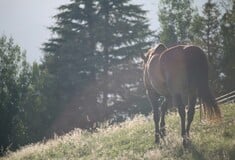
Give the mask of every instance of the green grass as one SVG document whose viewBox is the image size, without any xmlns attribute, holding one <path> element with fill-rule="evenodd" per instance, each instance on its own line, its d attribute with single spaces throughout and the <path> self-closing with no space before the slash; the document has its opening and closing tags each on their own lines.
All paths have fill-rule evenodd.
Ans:
<svg viewBox="0 0 235 160">
<path fill-rule="evenodd" d="M 182 146 L 180 134 L 180 126 L 178 114 L 174 113 L 168 114 L 166 122 L 167 128 L 167 135 L 164 141 L 159 145 L 154 144 L 154 127 L 152 117 L 137 116 L 133 119 L 120 124 L 102 128 L 94 133 L 85 132 L 77 129 L 64 136 L 55 138 L 46 142 L 43 142 L 23 147 L 17 151 L 9 153 L 6 157 L 0 158 L 0 160 L 38 160 L 61 159 L 66 160 L 68 159 L 95 160 L 99 159 L 104 160 L 116 159 L 127 160 L 131 159 L 134 160 L 160 160 L 186 160 L 190 159 L 195 160 L 229 160 L 235 159 L 235 105 L 228 105 L 222 106 L 223 117 L 223 122 L 216 124 L 206 124 L 200 122 L 198 111 L 191 127 L 191 136 L 192 144 L 190 149 L 185 150 Z"/>
</svg>

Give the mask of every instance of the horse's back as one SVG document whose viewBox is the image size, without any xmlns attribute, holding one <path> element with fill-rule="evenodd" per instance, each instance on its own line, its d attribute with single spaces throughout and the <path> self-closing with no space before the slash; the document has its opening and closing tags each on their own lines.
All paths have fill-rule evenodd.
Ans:
<svg viewBox="0 0 235 160">
<path fill-rule="evenodd" d="M 160 60 L 162 73 L 164 74 L 167 87 L 171 94 L 178 94 L 182 93 L 186 89 L 187 81 L 187 67 L 185 61 L 186 61 L 185 57 L 186 58 L 183 51 L 184 50 L 184 46 L 177 46 L 167 50 L 161 55 Z"/>
</svg>

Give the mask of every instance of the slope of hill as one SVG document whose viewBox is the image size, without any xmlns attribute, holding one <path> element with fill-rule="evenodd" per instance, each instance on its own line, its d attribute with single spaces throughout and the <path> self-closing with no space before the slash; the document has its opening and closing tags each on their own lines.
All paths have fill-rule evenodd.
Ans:
<svg viewBox="0 0 235 160">
<path fill-rule="evenodd" d="M 137 116 L 133 119 L 120 124 L 101 128 L 96 133 L 90 133 L 77 129 L 64 136 L 58 137 L 48 141 L 22 147 L 19 151 L 9 153 L 7 156 L 0 158 L 0 160 L 34 160 L 57 159 L 61 159 L 65 160 L 70 159 L 93 160 L 120 159 L 124 160 L 131 159 L 138 160 L 143 159 L 148 160 L 165 159 L 184 160 L 188 159 L 201 160 L 205 159 L 222 160 L 235 159 L 235 104 L 230 104 L 222 106 L 223 116 L 224 116 L 223 121 L 219 124 L 207 124 L 200 122 L 198 111 L 192 125 L 191 134 L 192 144 L 190 148 L 186 150 L 182 147 L 179 127 L 180 129 L 179 117 L 177 113 L 172 113 L 168 114 L 166 123 L 167 125 L 167 135 L 164 141 L 159 145 L 154 144 L 154 127 L 152 117 Z"/>
</svg>

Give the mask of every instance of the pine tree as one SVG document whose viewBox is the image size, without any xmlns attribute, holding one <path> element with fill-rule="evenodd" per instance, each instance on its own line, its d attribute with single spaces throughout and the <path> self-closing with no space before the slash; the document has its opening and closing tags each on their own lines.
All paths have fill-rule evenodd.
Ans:
<svg viewBox="0 0 235 160">
<path fill-rule="evenodd" d="M 192 39 L 193 43 L 200 46 L 205 52 L 208 58 L 209 66 L 209 76 L 210 84 L 214 90 L 217 94 L 221 92 L 222 86 L 220 75 L 222 71 L 221 62 L 222 62 L 223 54 L 222 47 L 221 26 L 220 28 L 221 14 L 218 5 L 210 0 L 208 0 L 203 6 L 202 15 L 198 14 L 194 16 L 193 22 L 190 29 L 193 34 L 193 38 Z"/>
<path fill-rule="evenodd" d="M 202 41 L 201 46 L 204 50 L 207 55 L 209 63 L 209 77 L 212 87 L 216 93 L 219 93 L 221 89 L 221 82 L 219 76 L 219 75 L 221 71 L 221 67 L 220 65 L 222 57 L 221 43 L 220 38 L 221 40 L 220 29 L 220 20 L 221 16 L 220 12 L 216 3 L 214 3 L 210 0 L 208 0 L 208 1 L 203 7 L 202 24 L 203 28 L 201 29 L 202 35 L 201 39 Z"/>
<path fill-rule="evenodd" d="M 191 39 L 192 43 L 199 46 L 203 46 L 204 44 L 204 42 L 202 40 L 203 35 L 204 23 L 203 25 L 204 18 L 200 15 L 198 14 L 200 13 L 198 13 L 194 15 L 193 18 L 192 23 L 190 27 L 190 33 L 192 34 Z"/>
<path fill-rule="evenodd" d="M 78 106 L 79 113 L 76 117 L 84 117 L 87 125 L 79 124 L 88 128 L 96 121 L 101 120 L 108 116 L 106 112 L 110 112 L 115 109 L 110 107 L 123 100 L 122 90 L 124 85 L 121 77 L 118 79 L 114 78 L 116 74 L 129 69 L 128 63 L 136 63 L 135 57 L 138 57 L 142 51 L 151 45 L 150 39 L 153 33 L 148 28 L 148 24 L 145 18 L 145 12 L 137 5 L 130 4 L 130 0 L 122 0 L 118 1 L 106 0 L 72 0 L 71 3 L 59 7 L 59 13 L 55 16 L 56 20 L 56 24 L 49 29 L 55 33 L 55 37 L 51 38 L 48 42 L 44 44 L 43 50 L 45 51 L 44 66 L 53 78 L 56 85 L 53 96 L 57 99 L 57 104 L 62 107 L 67 105 L 72 106 Z M 119 97 L 115 101 L 113 97 Z M 116 84 L 114 88 L 114 83 Z"/>
<path fill-rule="evenodd" d="M 43 49 L 45 53 L 43 67 L 45 71 L 49 74 L 53 83 L 53 88 L 49 87 L 44 90 L 46 95 L 49 90 L 53 101 L 51 106 L 51 110 L 55 110 L 57 114 L 53 114 L 55 121 L 62 112 L 66 112 L 67 109 L 76 108 L 77 118 L 83 117 L 83 110 L 92 110 L 96 113 L 96 101 L 97 89 L 94 84 L 96 79 L 96 61 L 100 62 L 101 56 L 96 53 L 95 49 L 97 41 L 95 35 L 95 29 L 97 25 L 97 15 L 95 15 L 95 9 L 98 8 L 97 4 L 92 0 L 70 0 L 72 1 L 68 4 L 63 5 L 58 8 L 59 13 L 53 17 L 56 19 L 56 24 L 49 28 L 55 35 L 45 43 Z M 72 105 L 73 99 L 78 99 L 78 103 L 76 100 Z M 58 129 L 59 131 L 61 127 L 52 127 Z"/>
<path fill-rule="evenodd" d="M 219 53 L 219 47 L 222 45 L 220 45 L 218 40 L 220 39 L 220 22 L 219 24 L 220 18 L 220 13 L 217 5 L 210 0 L 208 0 L 208 2 L 204 5 L 203 14 L 204 15 L 203 24 L 205 28 L 203 31 L 203 37 L 202 37 L 204 44 L 203 48 L 205 49 L 208 56 L 208 59 L 210 63 L 215 63 L 217 57 Z"/>
<path fill-rule="evenodd" d="M 151 35 L 151 32 L 149 31 L 147 22 L 144 16 L 146 12 L 141 10 L 140 6 L 128 4 L 129 0 L 122 0 L 117 2 L 110 0 L 108 1 L 104 0 L 100 2 L 101 6 L 100 15 L 100 20 L 102 28 L 99 29 L 101 44 L 103 46 L 103 50 L 104 62 L 101 67 L 103 67 L 102 72 L 103 77 L 106 77 L 104 83 L 104 87 L 102 98 L 103 96 L 103 105 L 107 106 L 108 97 L 107 99 L 108 92 L 111 88 L 107 86 L 109 80 L 113 81 L 112 80 L 113 74 L 117 74 L 111 70 L 125 70 L 128 68 L 122 68 L 123 65 L 134 57 L 139 56 L 138 54 L 142 51 L 144 47 L 148 46 L 150 44 L 147 38 Z M 121 77 L 118 78 L 121 79 Z"/>
<path fill-rule="evenodd" d="M 160 3 L 159 12 L 158 16 L 159 16 L 160 25 L 162 30 L 159 34 L 160 40 L 161 42 L 171 46 L 175 44 L 180 44 L 189 42 L 191 38 L 191 34 L 190 34 L 189 30 L 192 20 L 192 19 L 195 9 L 193 9 L 191 0 L 174 0 L 176 1 L 170 0 L 161 0 Z"/>
<path fill-rule="evenodd" d="M 235 78 L 235 66 L 234 59 L 235 61 L 235 56 L 234 52 L 235 48 L 234 41 L 235 43 L 235 29 L 234 31 L 235 25 L 235 4 L 233 0 L 230 5 L 232 8 L 231 10 L 227 10 L 223 16 L 222 18 L 221 31 L 223 42 L 223 49 L 224 55 L 222 63 L 223 71 L 225 75 L 224 80 L 224 92 L 228 92 L 234 90 L 235 88 L 235 82 L 234 84 Z"/>
</svg>

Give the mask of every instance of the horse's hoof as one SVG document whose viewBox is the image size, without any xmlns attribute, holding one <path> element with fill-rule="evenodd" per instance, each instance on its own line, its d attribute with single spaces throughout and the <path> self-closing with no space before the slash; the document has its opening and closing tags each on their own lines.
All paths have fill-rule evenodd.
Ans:
<svg viewBox="0 0 235 160">
<path fill-rule="evenodd" d="M 186 148 L 187 148 L 187 140 L 183 139 L 183 147 Z"/>
<path fill-rule="evenodd" d="M 162 137 L 163 139 L 166 135 L 166 130 L 164 129 L 163 128 L 160 132 L 161 139 Z"/>
<path fill-rule="evenodd" d="M 191 146 L 191 142 L 189 138 L 183 138 L 183 147 L 186 149 L 190 147 Z"/>
<path fill-rule="evenodd" d="M 160 138 L 159 134 L 156 134 L 155 137 L 155 142 L 156 144 L 160 144 Z"/>
<path fill-rule="evenodd" d="M 160 144 L 160 138 L 155 138 L 155 144 Z"/>
</svg>

